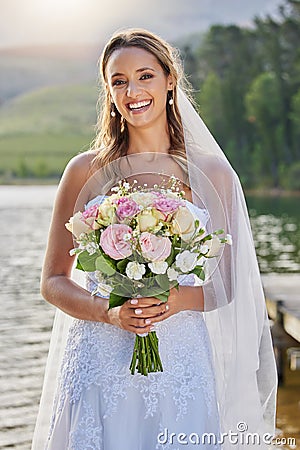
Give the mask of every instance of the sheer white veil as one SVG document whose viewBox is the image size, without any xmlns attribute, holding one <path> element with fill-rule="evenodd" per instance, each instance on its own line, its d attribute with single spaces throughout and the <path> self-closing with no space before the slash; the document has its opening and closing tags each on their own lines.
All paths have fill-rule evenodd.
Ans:
<svg viewBox="0 0 300 450">
<path fill-rule="evenodd" d="M 187 165 L 188 182 L 192 191 L 193 203 L 201 208 L 205 208 L 209 212 L 208 232 L 221 228 L 232 235 L 233 246 L 226 245 L 219 258 L 211 259 L 208 269 L 209 275 L 203 287 L 205 304 L 203 313 L 209 333 L 213 354 L 222 433 L 239 433 L 239 441 L 224 438 L 223 449 L 231 449 L 264 447 L 263 437 L 264 433 L 275 434 L 275 421 L 277 382 L 277 374 L 266 307 L 247 209 L 242 189 L 238 178 L 222 151 L 184 93 L 178 89 L 178 102 L 184 130 Z M 58 310 L 55 317 L 40 406 L 33 442 L 32 450 L 40 450 L 45 447 L 58 375 L 69 327 L 73 319 Z M 107 192 L 120 178 L 120 166 L 123 178 L 148 171 L 147 165 L 140 154 L 138 158 L 134 156 L 122 158 L 111 164 L 110 173 L 101 169 L 83 190 L 76 209 L 88 199 Z M 160 159 L 171 155 L 162 155 L 157 159 L 146 159 L 153 172 L 165 166 Z M 260 441 L 246 442 L 241 435 L 260 433 Z M 80 284 L 78 270 L 73 270 L 74 279 Z M 174 157 L 175 161 L 179 167 L 182 161 Z M 174 171 L 171 163 L 170 174 Z"/>
<path fill-rule="evenodd" d="M 213 273 L 204 285 L 205 307 L 206 311 L 205 316 L 213 348 L 222 431 L 257 433 L 275 435 L 277 375 L 270 330 L 264 295 L 245 199 L 239 179 L 220 148 L 209 131 L 184 94 L 180 90 L 178 101 L 183 123 L 190 181 L 195 204 L 207 207 L 211 218 L 212 229 L 225 228 L 227 233 L 232 235 L 233 245 L 225 247 L 222 257 L 214 265 Z M 223 448 L 240 447 L 227 441 Z M 265 443 L 260 440 L 260 448 Z"/>
</svg>

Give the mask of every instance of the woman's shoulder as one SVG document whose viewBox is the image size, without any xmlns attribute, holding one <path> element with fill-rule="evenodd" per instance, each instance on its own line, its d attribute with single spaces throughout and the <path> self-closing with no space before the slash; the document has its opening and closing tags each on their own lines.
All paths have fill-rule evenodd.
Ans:
<svg viewBox="0 0 300 450">
<path fill-rule="evenodd" d="M 97 154 L 97 151 L 85 151 L 87 152 L 80 153 L 71 158 L 67 164 L 64 171 L 62 179 L 72 180 L 73 183 L 85 183 L 91 175 L 92 171 L 93 162 Z"/>
<path fill-rule="evenodd" d="M 91 169 L 92 164 L 98 152 L 94 150 L 90 150 L 85 152 L 76 155 L 70 159 L 66 167 L 66 170 L 72 171 L 80 173 L 81 172 L 85 173 L 90 171 Z"/>
</svg>

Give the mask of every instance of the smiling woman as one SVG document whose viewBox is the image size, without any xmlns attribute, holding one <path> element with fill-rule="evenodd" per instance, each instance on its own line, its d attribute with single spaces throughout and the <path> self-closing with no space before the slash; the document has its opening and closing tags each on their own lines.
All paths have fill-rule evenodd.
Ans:
<svg viewBox="0 0 300 450">
<path fill-rule="evenodd" d="M 228 442 L 221 448 L 220 436 L 230 436 L 236 430 L 258 435 L 273 435 L 276 398 L 276 369 L 269 326 L 245 200 L 239 180 L 223 153 L 183 92 L 184 80 L 177 51 L 159 37 L 146 30 L 130 29 L 115 34 L 106 45 L 100 59 L 100 70 L 103 87 L 102 112 L 98 122 L 99 132 L 92 149 L 73 158 L 67 166 L 57 192 L 42 276 L 42 295 L 59 309 L 51 343 L 43 396 L 32 450 L 150 450 L 167 450 L 177 437 L 179 445 L 183 436 L 210 436 L 209 442 L 203 442 L 203 450 L 255 450 L 259 447 L 248 442 Z M 74 245 L 65 223 L 86 205 L 85 213 L 104 208 L 103 197 L 114 192 L 119 181 L 133 177 L 139 185 L 155 190 L 160 176 L 166 180 L 179 177 L 181 186 L 177 191 L 191 191 L 190 206 L 195 212 L 195 224 L 201 224 L 209 231 L 222 228 L 232 237 L 232 245 L 226 247 L 208 267 L 205 279 L 177 279 L 177 289 L 166 290 L 167 304 L 158 296 L 143 298 L 142 284 L 127 292 L 128 300 L 117 308 L 109 308 L 109 298 L 97 295 L 93 279 L 106 274 L 100 266 L 81 282 L 71 274 L 74 260 L 69 251 Z M 136 334 L 149 334 L 155 330 L 159 339 L 164 372 L 132 373 L 129 369 Z M 143 363 L 147 364 L 147 346 L 141 349 Z M 164 236 L 158 226 L 156 239 L 168 238 L 169 232 Z M 195 442 L 191 442 L 185 447 L 192 450 Z M 170 443 L 163 439 L 170 433 Z M 160 193 L 155 201 L 162 201 Z"/>
</svg>

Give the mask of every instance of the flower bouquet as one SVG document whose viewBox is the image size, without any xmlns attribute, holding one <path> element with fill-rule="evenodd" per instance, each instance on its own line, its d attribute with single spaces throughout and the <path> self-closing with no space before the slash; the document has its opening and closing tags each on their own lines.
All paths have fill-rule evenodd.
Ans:
<svg viewBox="0 0 300 450">
<path fill-rule="evenodd" d="M 209 234 L 189 209 L 183 192 L 179 188 L 179 180 L 173 176 L 150 189 L 146 186 L 137 186 L 136 179 L 132 185 L 122 180 L 112 190 L 113 194 L 100 199 L 98 204 L 93 205 L 71 217 L 65 227 L 73 234 L 78 246 L 70 251 L 70 254 L 77 254 L 77 269 L 94 273 L 97 281 L 95 290 L 90 295 L 109 296 L 109 308 L 120 306 L 131 297 L 156 297 L 160 303 L 167 301 L 172 287 L 178 288 L 180 275 L 194 274 L 201 284 L 205 279 L 205 260 L 216 255 L 222 244 L 231 243 L 231 236 L 218 237 L 225 232 L 221 229 Z M 136 335 L 130 370 L 133 375 L 136 371 L 145 376 L 150 372 L 163 371 L 158 348 L 158 339 L 154 330 L 145 335 Z"/>
</svg>

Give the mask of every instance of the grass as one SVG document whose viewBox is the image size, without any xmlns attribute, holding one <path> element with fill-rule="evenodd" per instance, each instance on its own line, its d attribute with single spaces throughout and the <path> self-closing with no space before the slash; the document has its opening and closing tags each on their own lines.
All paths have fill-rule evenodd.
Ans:
<svg viewBox="0 0 300 450">
<path fill-rule="evenodd" d="M 0 138 L 0 154 L 1 162 L 0 175 L 2 183 L 7 182 L 11 182 L 13 178 L 18 177 L 22 178 L 35 177 L 41 178 L 50 177 L 59 177 L 69 159 L 80 152 L 88 149 L 93 136 L 84 134 L 69 134 L 65 133 L 57 134 L 44 133 L 44 134 L 10 136 Z"/>
<path fill-rule="evenodd" d="M 11 183 L 18 178 L 27 179 L 37 178 L 44 179 L 53 177 L 57 179 L 61 174 L 66 164 L 71 157 L 89 148 L 90 143 L 94 136 L 94 125 L 96 121 L 96 111 L 97 93 L 96 88 L 86 84 L 80 85 L 64 85 L 41 88 L 29 93 L 24 94 L 5 104 L 0 109 L 0 183 Z"/>
</svg>

